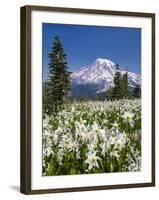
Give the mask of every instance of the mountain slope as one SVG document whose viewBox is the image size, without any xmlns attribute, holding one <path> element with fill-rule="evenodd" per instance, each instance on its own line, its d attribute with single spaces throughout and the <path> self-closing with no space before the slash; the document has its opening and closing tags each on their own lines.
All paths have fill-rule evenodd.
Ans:
<svg viewBox="0 0 159 200">
<path fill-rule="evenodd" d="M 92 93 L 98 94 L 104 92 L 105 92 L 111 87 L 109 86 L 113 86 L 113 81 L 115 73 L 116 67 L 116 65 L 111 61 L 107 59 L 97 58 L 91 65 L 82 67 L 79 71 L 75 72 L 71 75 L 72 81 L 72 85 L 74 93 L 76 88 L 77 91 L 79 87 L 80 89 L 80 91 L 84 90 L 88 91 L 87 90 L 88 87 L 90 91 L 91 85 L 92 87 Z M 129 72 L 128 70 L 128 73 L 129 87 L 133 87 L 132 88 L 136 86 L 136 84 L 141 84 L 141 77 L 138 75 L 132 72 Z M 121 71 L 122 76 L 126 71 Z"/>
</svg>

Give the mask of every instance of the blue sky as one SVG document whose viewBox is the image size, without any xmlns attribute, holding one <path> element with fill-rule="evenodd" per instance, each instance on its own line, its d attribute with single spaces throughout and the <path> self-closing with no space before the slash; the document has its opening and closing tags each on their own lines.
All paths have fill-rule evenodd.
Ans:
<svg viewBox="0 0 159 200">
<path fill-rule="evenodd" d="M 68 66 L 70 71 L 77 71 L 81 67 L 90 64 L 94 62 L 96 58 L 103 58 L 110 59 L 113 63 L 118 63 L 122 70 L 127 66 L 129 71 L 132 71 L 136 73 L 140 74 L 141 70 L 141 29 L 137 28 L 127 28 L 113 27 L 93 26 L 75 25 L 57 24 L 53 24 L 43 23 L 42 29 L 43 33 L 42 43 L 43 49 L 42 47 L 43 55 L 43 72 L 45 77 L 48 71 L 48 62 L 49 64 L 48 54 L 50 51 L 55 35 L 59 35 L 65 51 L 67 55 Z"/>
</svg>

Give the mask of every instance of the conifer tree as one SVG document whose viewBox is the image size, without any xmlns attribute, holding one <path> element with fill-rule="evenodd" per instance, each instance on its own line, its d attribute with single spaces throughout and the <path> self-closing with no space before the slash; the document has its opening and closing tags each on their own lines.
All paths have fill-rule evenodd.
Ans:
<svg viewBox="0 0 159 200">
<path fill-rule="evenodd" d="M 122 78 L 121 83 L 121 91 L 122 95 L 120 96 L 123 98 L 128 98 L 129 96 L 128 80 L 128 74 L 127 69 L 126 67 L 126 71 Z"/>
<path fill-rule="evenodd" d="M 51 98 L 50 88 L 48 82 L 49 81 L 45 81 L 44 83 L 43 81 L 43 87 L 42 85 L 43 89 L 42 93 L 43 97 L 43 107 L 42 105 L 43 113 L 43 118 L 45 118 L 45 114 L 50 114 L 51 109 L 52 111 L 52 107 L 51 104 L 52 106 L 51 101 L 52 101 Z"/>
<path fill-rule="evenodd" d="M 68 71 L 68 68 L 66 59 L 66 55 L 65 53 L 61 42 L 59 36 L 55 36 L 52 48 L 51 47 L 51 51 L 48 55 L 50 60 L 49 67 L 49 79 L 48 83 L 49 87 L 49 92 L 47 91 L 49 94 L 49 98 L 47 107 L 48 107 L 50 115 L 52 112 L 56 112 L 59 110 L 66 100 L 68 96 L 69 92 L 71 88 L 70 77 L 71 72 Z"/>
<path fill-rule="evenodd" d="M 121 75 L 119 66 L 117 63 L 116 68 L 116 70 L 114 78 L 114 86 L 112 90 L 112 98 L 115 99 L 120 99 L 122 95 L 121 86 Z"/>
</svg>

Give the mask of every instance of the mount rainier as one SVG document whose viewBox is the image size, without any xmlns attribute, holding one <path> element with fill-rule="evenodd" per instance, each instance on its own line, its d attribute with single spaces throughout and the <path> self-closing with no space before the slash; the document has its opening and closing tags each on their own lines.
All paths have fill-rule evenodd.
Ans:
<svg viewBox="0 0 159 200">
<path fill-rule="evenodd" d="M 80 69 L 80 70 L 75 72 L 71 74 L 72 84 L 72 89 L 73 95 L 78 96 L 76 97 L 85 96 L 93 96 L 107 91 L 110 87 L 111 86 L 113 86 L 113 81 L 116 69 L 116 64 L 115 64 L 111 61 L 107 59 L 97 58 L 91 65 L 85 66 L 81 68 Z M 137 84 L 141 84 L 141 77 L 135 73 L 131 72 L 128 71 L 128 78 L 129 86 L 130 88 L 134 88 Z M 122 76 L 126 71 L 120 70 Z"/>
</svg>

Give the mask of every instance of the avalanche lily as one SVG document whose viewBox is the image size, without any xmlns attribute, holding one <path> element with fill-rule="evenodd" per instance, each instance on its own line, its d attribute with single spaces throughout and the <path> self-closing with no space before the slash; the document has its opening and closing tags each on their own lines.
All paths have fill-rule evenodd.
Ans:
<svg viewBox="0 0 159 200">
<path fill-rule="evenodd" d="M 86 160 L 85 161 L 86 164 L 88 164 L 88 169 L 90 170 L 94 167 L 100 168 L 99 167 L 98 162 L 96 161 L 101 160 L 101 158 L 97 156 L 96 157 L 96 152 L 91 153 L 93 152 L 89 152 Z"/>
</svg>

